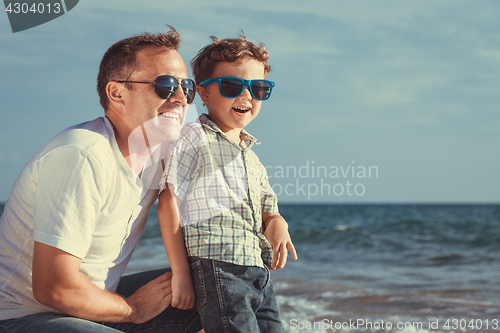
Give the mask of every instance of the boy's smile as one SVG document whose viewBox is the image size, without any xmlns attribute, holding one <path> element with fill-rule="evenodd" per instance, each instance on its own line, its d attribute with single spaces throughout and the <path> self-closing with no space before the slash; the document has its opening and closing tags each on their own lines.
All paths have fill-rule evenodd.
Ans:
<svg viewBox="0 0 500 333">
<path fill-rule="evenodd" d="M 253 98 L 247 86 L 240 95 L 234 98 L 227 98 L 220 95 L 217 82 L 203 87 L 197 85 L 197 90 L 199 95 L 207 107 L 210 119 L 231 139 L 240 144 L 239 136 L 242 129 L 252 121 L 259 113 L 262 102 Z M 265 79 L 264 68 L 264 64 L 254 59 L 249 59 L 239 63 L 220 62 L 215 68 L 212 77 L 235 77 L 248 80 Z"/>
<path fill-rule="evenodd" d="M 249 111 L 251 109 L 249 108 L 241 108 L 233 107 L 233 110 L 239 113 L 245 113 Z"/>
</svg>

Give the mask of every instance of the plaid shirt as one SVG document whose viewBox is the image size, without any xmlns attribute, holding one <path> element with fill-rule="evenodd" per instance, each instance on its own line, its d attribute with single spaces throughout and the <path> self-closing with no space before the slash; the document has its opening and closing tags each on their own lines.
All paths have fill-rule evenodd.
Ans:
<svg viewBox="0 0 500 333">
<path fill-rule="evenodd" d="M 170 152 L 160 186 L 164 190 L 166 182 L 175 185 L 175 193 L 182 202 L 180 206 L 185 243 L 188 255 L 228 262 L 239 265 L 263 267 L 264 263 L 270 266 L 272 261 L 272 251 L 269 243 L 262 233 L 262 212 L 274 213 L 278 211 L 277 198 L 269 183 L 266 170 L 251 148 L 256 142 L 255 138 L 243 130 L 240 136 L 241 146 L 228 138 L 204 113 L 196 123 L 189 123 L 183 129 L 180 137 Z"/>
</svg>

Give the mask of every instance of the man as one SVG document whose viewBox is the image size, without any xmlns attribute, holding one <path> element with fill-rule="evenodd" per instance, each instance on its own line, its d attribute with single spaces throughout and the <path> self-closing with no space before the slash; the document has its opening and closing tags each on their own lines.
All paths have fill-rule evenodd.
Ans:
<svg viewBox="0 0 500 333">
<path fill-rule="evenodd" d="M 186 66 L 177 51 L 181 40 L 174 28 L 166 34 L 145 34 L 117 42 L 103 55 L 98 76 L 98 91 L 105 116 L 63 131 L 46 144 L 25 167 L 15 184 L 0 220 L 0 332 L 106 332 L 127 331 L 198 332 L 201 328 L 196 310 L 180 310 L 170 307 L 171 295 L 171 273 L 164 270 L 142 273 L 120 278 L 144 229 L 148 214 L 157 197 L 156 168 L 148 160 L 160 143 L 175 140 L 178 136 L 189 104 L 194 99 L 194 83 L 187 78 Z"/>
</svg>

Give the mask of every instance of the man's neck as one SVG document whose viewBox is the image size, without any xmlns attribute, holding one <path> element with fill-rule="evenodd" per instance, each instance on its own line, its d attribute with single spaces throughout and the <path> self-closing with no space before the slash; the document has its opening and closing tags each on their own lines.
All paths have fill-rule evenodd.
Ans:
<svg viewBox="0 0 500 333">
<path fill-rule="evenodd" d="M 135 174 L 140 177 L 145 164 L 156 147 L 150 147 L 146 137 L 144 137 L 140 127 L 134 130 L 130 130 L 125 124 L 121 124 L 119 120 L 113 119 L 113 117 L 106 115 L 113 128 L 116 142 L 121 153 L 127 163 Z"/>
</svg>

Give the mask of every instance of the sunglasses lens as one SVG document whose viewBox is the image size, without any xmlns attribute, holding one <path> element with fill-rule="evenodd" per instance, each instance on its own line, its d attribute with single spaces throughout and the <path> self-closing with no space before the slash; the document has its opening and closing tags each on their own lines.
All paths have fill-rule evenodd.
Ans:
<svg viewBox="0 0 500 333">
<path fill-rule="evenodd" d="M 193 102 L 193 101 L 195 97 L 195 84 L 193 80 L 189 79 L 184 79 L 181 84 L 185 97 L 186 95 L 187 103 L 190 104 Z"/>
<path fill-rule="evenodd" d="M 239 80 L 232 78 L 226 78 L 222 80 L 221 79 L 219 86 L 221 95 L 225 97 L 231 98 L 235 97 L 239 95 L 243 89 L 243 84 L 244 83 Z"/>
<path fill-rule="evenodd" d="M 155 92 L 158 96 L 159 97 L 163 99 L 168 99 L 175 94 L 178 86 L 178 81 L 175 77 L 168 75 L 164 75 L 156 78 L 154 82 L 155 84 Z"/>
<path fill-rule="evenodd" d="M 251 86 L 253 95 L 256 99 L 263 100 L 265 100 L 269 98 L 271 93 L 271 85 L 269 82 L 262 80 L 258 80 L 260 81 L 254 81 Z"/>
</svg>

